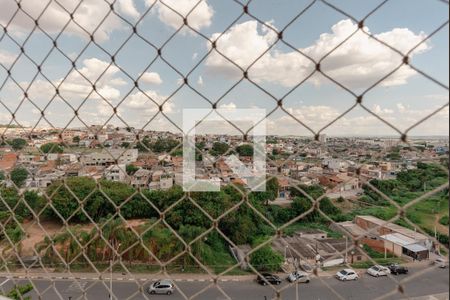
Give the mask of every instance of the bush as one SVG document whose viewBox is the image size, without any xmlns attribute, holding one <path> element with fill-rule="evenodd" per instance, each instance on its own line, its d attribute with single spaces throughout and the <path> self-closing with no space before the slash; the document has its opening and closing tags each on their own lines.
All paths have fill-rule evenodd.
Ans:
<svg viewBox="0 0 450 300">
<path fill-rule="evenodd" d="M 25 182 L 28 177 L 28 171 L 24 168 L 20 167 L 16 167 L 13 171 L 12 170 L 10 175 L 11 179 L 18 188 L 19 186 L 19 188 L 23 186 Z"/>
<path fill-rule="evenodd" d="M 280 270 L 281 266 L 284 261 L 284 259 L 282 255 L 272 249 L 269 244 L 259 249 L 250 255 L 250 263 L 253 267 L 259 271 L 268 271 L 275 272 Z M 253 246 L 255 247 L 265 241 L 265 238 L 258 238 L 254 240 Z"/>
<path fill-rule="evenodd" d="M 241 145 L 236 148 L 236 152 L 241 156 L 253 156 L 253 154 L 254 150 L 252 145 L 250 144 L 243 144 L 245 145 Z"/>
<path fill-rule="evenodd" d="M 133 175 L 137 170 L 138 172 L 139 168 L 132 164 L 128 164 L 130 165 L 126 165 L 126 173 L 129 175 Z"/>
<path fill-rule="evenodd" d="M 8 292 L 8 293 L 6 296 L 12 299 L 17 300 L 29 300 L 32 298 L 28 296 L 23 296 L 28 293 L 34 289 L 32 284 L 30 282 L 30 284 L 15 286 L 14 286 L 12 290 Z"/>
<path fill-rule="evenodd" d="M 8 142 L 8 144 L 10 144 L 13 149 L 13 150 L 17 151 L 22 149 L 27 145 L 27 141 L 23 139 L 19 138 L 16 138 Z"/>
<path fill-rule="evenodd" d="M 439 223 L 445 226 L 448 226 L 449 224 L 449 216 L 447 215 L 442 217 L 441 217 L 439 221 Z"/>
<path fill-rule="evenodd" d="M 210 154 L 214 156 L 219 156 L 224 154 L 229 150 L 229 146 L 227 143 L 215 142 L 213 145 L 212 150 L 211 148 Z"/>
<path fill-rule="evenodd" d="M 42 145 L 40 148 L 40 150 L 44 153 L 48 154 L 49 153 L 63 153 L 63 149 L 59 144 L 55 143 L 49 143 Z"/>
</svg>

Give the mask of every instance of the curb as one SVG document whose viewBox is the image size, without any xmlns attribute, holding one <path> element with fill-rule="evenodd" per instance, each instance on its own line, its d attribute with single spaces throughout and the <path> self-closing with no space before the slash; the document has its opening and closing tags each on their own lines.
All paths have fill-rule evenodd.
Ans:
<svg viewBox="0 0 450 300">
<path fill-rule="evenodd" d="M 15 275 L 1 276 L 0 274 L 0 278 L 1 277 L 9 279 L 34 280 L 76 280 L 91 281 L 100 280 L 109 281 L 111 277 L 89 277 L 63 276 L 31 276 Z M 117 277 L 113 277 L 113 281 L 126 281 L 139 282 L 156 281 L 162 278 L 137 278 Z M 199 279 L 191 279 L 185 278 L 187 279 L 174 278 L 173 281 L 178 282 L 214 282 L 214 280 L 209 278 L 207 279 L 203 278 Z M 217 281 L 222 282 L 235 282 L 250 281 L 254 279 L 244 278 L 240 279 L 236 278 L 222 278 Z"/>
</svg>

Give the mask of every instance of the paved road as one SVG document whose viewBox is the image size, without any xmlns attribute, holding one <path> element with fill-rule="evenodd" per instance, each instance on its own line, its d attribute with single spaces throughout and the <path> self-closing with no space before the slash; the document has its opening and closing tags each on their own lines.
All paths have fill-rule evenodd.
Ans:
<svg viewBox="0 0 450 300">
<path fill-rule="evenodd" d="M 390 278 L 374 278 L 365 274 L 358 281 L 350 282 L 340 282 L 333 278 L 321 278 L 324 282 L 316 278 L 308 284 L 301 284 L 297 286 L 288 286 L 286 282 L 279 286 L 281 299 L 307 299 L 328 300 L 341 299 L 331 290 L 333 289 L 344 299 L 374 299 L 395 289 L 396 285 Z M 69 280 L 59 280 L 51 282 L 50 280 L 32 280 L 44 300 L 63 299 L 92 299 L 99 300 L 108 299 L 108 288 L 109 282 L 81 280 L 77 282 Z M 229 299 L 215 286 L 207 287 L 212 283 L 204 282 L 177 282 L 178 289 L 173 296 L 154 296 L 144 295 L 139 290 L 138 284 L 131 282 L 122 282 L 118 281 L 113 283 L 113 288 L 116 299 L 185 299 L 181 294 L 181 290 L 187 297 L 191 297 L 203 289 L 207 289 L 194 299 L 218 300 Z M 449 275 L 448 270 L 436 269 L 414 279 L 404 285 L 405 294 L 395 293 L 386 299 L 401 299 L 435 294 L 448 293 L 449 289 Z M 258 300 L 271 299 L 276 296 L 276 292 L 270 287 L 263 287 L 252 281 L 242 282 L 219 282 L 219 286 L 231 299 Z M 5 278 L 0 278 L 0 288 L 6 290 L 12 286 L 12 281 L 4 282 Z M 411 270 L 410 274 L 394 277 L 400 280 L 414 275 L 418 270 Z M 32 299 L 39 299 L 35 292 L 31 292 Z M 150 283 L 143 284 L 144 288 Z M 86 294 L 81 293 L 84 288 Z M 23 284 L 27 281 L 19 281 Z"/>
</svg>

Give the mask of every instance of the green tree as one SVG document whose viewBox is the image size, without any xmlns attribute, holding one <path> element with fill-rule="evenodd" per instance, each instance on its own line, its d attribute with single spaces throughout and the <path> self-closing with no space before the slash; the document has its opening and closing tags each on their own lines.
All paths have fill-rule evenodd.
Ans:
<svg viewBox="0 0 450 300">
<path fill-rule="evenodd" d="M 40 148 L 43 153 L 63 153 L 64 150 L 63 149 L 59 144 L 55 143 L 49 143 L 42 145 Z"/>
<path fill-rule="evenodd" d="M 81 139 L 80 136 L 77 136 L 73 137 L 72 141 L 73 143 L 78 144 L 79 143 Z"/>
<path fill-rule="evenodd" d="M 79 201 L 83 201 L 83 206 L 84 208 L 91 218 L 97 219 L 101 216 L 106 216 L 108 213 L 113 212 L 112 206 L 110 202 L 105 200 L 104 195 L 98 191 L 94 191 L 96 188 L 96 183 L 94 179 L 85 177 L 75 177 L 66 179 L 66 185 L 62 185 L 62 182 L 56 181 L 47 188 L 47 194 L 52 195 L 52 203 L 57 212 L 65 218 L 70 217 L 80 206 Z M 88 220 L 86 215 L 82 211 L 78 211 L 71 220 L 84 222 Z M 49 208 L 46 212 L 48 215 L 57 219 L 59 218 L 54 210 Z"/>
<path fill-rule="evenodd" d="M 292 204 L 292 209 L 295 216 L 299 216 L 306 212 L 312 208 L 312 203 L 308 198 L 304 197 L 295 197 Z M 314 221 L 318 213 L 314 212 L 310 212 L 312 213 L 307 214 L 302 220 L 310 221 Z"/>
<path fill-rule="evenodd" d="M 238 146 L 236 149 L 237 153 L 241 156 L 253 156 L 253 154 L 254 150 L 252 145 L 250 144 L 245 144 Z"/>
<path fill-rule="evenodd" d="M 158 139 L 155 143 L 151 144 L 151 148 L 153 152 L 158 153 L 166 153 L 170 152 L 176 147 L 180 144 L 178 141 L 168 138 L 166 139 Z"/>
<path fill-rule="evenodd" d="M 8 144 L 10 144 L 12 148 L 16 151 L 23 149 L 27 144 L 27 141 L 24 139 L 20 138 L 16 138 L 8 142 Z"/>
<path fill-rule="evenodd" d="M 137 170 L 138 172 L 139 168 L 132 164 L 130 164 L 126 166 L 126 171 L 128 175 L 133 175 Z"/>
<path fill-rule="evenodd" d="M 122 148 L 129 148 L 130 147 L 130 143 L 128 142 L 122 142 L 121 145 Z"/>
<path fill-rule="evenodd" d="M 6 180 L 4 179 L 6 178 L 4 172 L 2 171 L 0 171 L 0 181 Z"/>
<path fill-rule="evenodd" d="M 211 148 L 210 154 L 214 156 L 219 156 L 225 154 L 229 149 L 229 145 L 226 143 L 219 142 L 215 142 L 213 145 L 212 150 Z"/>
<path fill-rule="evenodd" d="M 25 168 L 21 167 L 17 167 L 11 171 L 10 176 L 11 179 L 17 187 L 22 187 L 28 177 L 28 172 Z"/>
<path fill-rule="evenodd" d="M 254 267 L 259 271 L 270 271 L 275 272 L 281 269 L 281 266 L 284 260 L 281 254 L 275 251 L 268 245 L 266 245 L 256 251 L 250 255 L 250 264 Z M 253 246 L 255 247 L 258 245 L 263 243 L 267 238 L 262 237 L 254 240 Z"/>
</svg>

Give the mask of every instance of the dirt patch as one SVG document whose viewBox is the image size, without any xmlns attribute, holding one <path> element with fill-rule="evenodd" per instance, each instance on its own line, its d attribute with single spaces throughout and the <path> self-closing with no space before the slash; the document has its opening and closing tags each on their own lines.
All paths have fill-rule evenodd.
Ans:
<svg viewBox="0 0 450 300">
<path fill-rule="evenodd" d="M 446 214 L 439 214 L 435 216 L 435 220 L 434 225 L 435 226 L 437 231 L 446 235 L 449 235 L 449 227 L 441 224 L 440 225 L 439 220 Z"/>
<path fill-rule="evenodd" d="M 22 241 L 21 256 L 31 256 L 36 254 L 34 250 L 35 245 L 43 241 L 47 235 L 50 237 L 59 232 L 60 232 L 63 225 L 55 222 L 45 221 L 40 222 L 40 226 L 34 221 L 28 221 L 23 224 L 23 227 L 26 233 L 26 238 Z"/>
<path fill-rule="evenodd" d="M 23 256 L 31 256 L 36 255 L 34 249 L 37 244 L 44 241 L 45 237 L 51 237 L 55 235 L 64 231 L 64 225 L 56 222 L 48 221 L 41 221 L 40 226 L 34 221 L 24 221 L 23 227 L 26 233 L 26 238 L 22 241 L 22 245 L 20 255 Z M 146 223 L 148 220 L 131 220 L 127 221 L 128 227 L 137 227 Z M 79 229 L 85 231 L 89 232 L 94 228 L 94 224 L 85 224 L 79 226 Z"/>
</svg>

